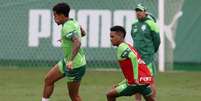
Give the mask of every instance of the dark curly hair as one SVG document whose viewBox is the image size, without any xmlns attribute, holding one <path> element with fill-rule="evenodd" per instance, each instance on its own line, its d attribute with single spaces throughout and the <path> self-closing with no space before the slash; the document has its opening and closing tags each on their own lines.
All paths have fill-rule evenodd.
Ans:
<svg viewBox="0 0 201 101">
<path fill-rule="evenodd" d="M 66 3 L 59 3 L 55 5 L 52 10 L 58 14 L 62 14 L 67 17 L 69 16 L 70 8 L 70 6 Z"/>
<path fill-rule="evenodd" d="M 125 27 L 119 26 L 114 26 L 110 28 L 110 32 L 111 31 L 121 32 L 123 34 L 123 38 L 125 38 L 126 34 L 126 32 L 124 28 Z"/>
</svg>

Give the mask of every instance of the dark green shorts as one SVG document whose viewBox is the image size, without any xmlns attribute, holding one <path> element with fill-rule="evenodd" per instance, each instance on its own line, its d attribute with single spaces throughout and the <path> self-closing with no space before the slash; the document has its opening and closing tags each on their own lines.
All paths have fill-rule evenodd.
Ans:
<svg viewBox="0 0 201 101">
<path fill-rule="evenodd" d="M 130 96 L 136 93 L 140 93 L 144 96 L 150 96 L 152 93 L 152 91 L 149 85 L 128 85 L 127 83 L 123 83 L 125 84 L 122 84 L 118 86 L 115 88 L 118 93 L 118 96 Z"/>
<path fill-rule="evenodd" d="M 71 70 L 70 71 L 66 69 L 66 65 L 64 61 L 62 59 L 61 62 L 60 60 L 58 64 L 60 72 L 66 76 L 67 80 L 67 82 L 81 81 L 81 80 L 85 73 L 86 69 L 86 65 L 76 68 L 75 68 Z"/>
</svg>

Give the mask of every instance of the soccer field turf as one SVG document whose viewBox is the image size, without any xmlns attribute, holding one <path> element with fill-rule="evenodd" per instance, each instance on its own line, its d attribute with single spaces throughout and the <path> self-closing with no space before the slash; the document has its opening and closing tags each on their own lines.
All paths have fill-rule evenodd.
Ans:
<svg viewBox="0 0 201 101">
<path fill-rule="evenodd" d="M 40 101 L 41 99 L 43 83 L 43 78 L 48 70 L 46 69 L 0 69 L 0 101 Z M 200 78 L 201 76 L 201 72 L 168 72 L 166 73 L 159 73 L 156 78 L 157 80 L 157 86 L 158 94 L 157 101 L 200 101 L 201 97 L 201 86 L 200 88 L 201 82 Z M 81 95 L 83 99 L 83 101 L 106 101 L 106 98 L 105 93 L 111 88 L 113 84 L 117 83 L 122 80 L 122 74 L 118 71 L 96 71 L 88 70 L 82 82 L 82 84 L 80 90 Z M 55 87 L 55 91 L 51 99 L 51 101 L 70 101 L 69 96 L 67 96 L 67 91 L 65 81 L 64 79 L 56 83 Z M 123 97 L 116 99 L 119 101 L 134 101 L 134 97 Z"/>
</svg>

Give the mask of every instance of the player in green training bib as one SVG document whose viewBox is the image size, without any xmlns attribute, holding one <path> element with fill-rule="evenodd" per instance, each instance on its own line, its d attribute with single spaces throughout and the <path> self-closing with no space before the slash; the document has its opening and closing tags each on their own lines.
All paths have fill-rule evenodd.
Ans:
<svg viewBox="0 0 201 101">
<path fill-rule="evenodd" d="M 86 34 L 85 33 L 82 29 L 78 23 L 78 22 L 73 19 L 70 19 L 69 16 L 70 8 L 68 4 L 64 3 L 59 3 L 53 7 L 54 18 L 55 22 L 59 25 L 62 25 L 61 33 L 61 37 L 60 42 L 61 42 L 61 46 L 64 52 L 64 59 L 60 60 L 47 74 L 45 78 L 45 82 L 44 86 L 43 95 L 42 101 L 48 101 L 53 92 L 54 88 L 54 83 L 59 80 L 65 77 L 67 78 L 67 85 L 69 93 L 69 95 L 72 101 L 81 101 L 81 97 L 79 96 L 79 92 L 80 82 L 82 78 L 85 73 L 85 69 L 86 63 L 85 55 L 83 50 L 81 47 L 81 37 Z"/>
</svg>

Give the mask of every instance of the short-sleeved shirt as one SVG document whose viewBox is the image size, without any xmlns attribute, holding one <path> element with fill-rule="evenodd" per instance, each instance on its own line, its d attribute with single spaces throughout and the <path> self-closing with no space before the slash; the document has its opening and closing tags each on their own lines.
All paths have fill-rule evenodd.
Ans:
<svg viewBox="0 0 201 101">
<path fill-rule="evenodd" d="M 80 26 L 77 21 L 73 20 L 74 19 L 70 19 L 66 21 L 63 25 L 61 31 L 61 38 L 62 42 L 61 46 L 63 49 L 65 57 L 65 60 L 68 61 L 72 56 L 72 52 L 73 44 L 72 40 L 73 36 L 75 36 L 79 38 L 81 41 L 81 35 Z M 82 66 L 86 65 L 85 53 L 84 52 L 82 48 L 80 48 L 77 54 L 73 60 L 73 68 L 78 68 Z"/>
</svg>

